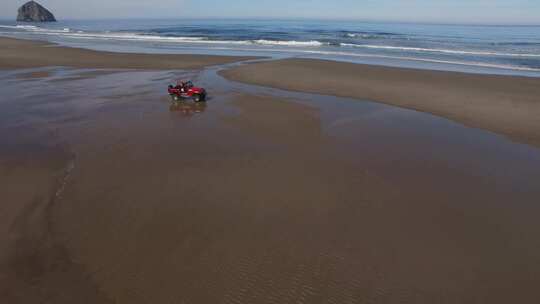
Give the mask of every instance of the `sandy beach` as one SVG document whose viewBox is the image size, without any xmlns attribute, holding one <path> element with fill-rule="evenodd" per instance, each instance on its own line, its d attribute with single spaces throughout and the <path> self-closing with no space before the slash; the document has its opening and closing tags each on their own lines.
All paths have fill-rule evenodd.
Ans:
<svg viewBox="0 0 540 304">
<path fill-rule="evenodd" d="M 539 207 L 540 151 L 537 147 L 537 79 L 416 71 L 297 59 L 244 65 L 230 70 L 208 67 L 247 59 L 238 57 L 172 56 L 103 53 L 1 38 L 0 47 L 0 184 L 0 236 L 0 303 L 518 303 L 540 302 L 537 284 L 540 278 Z M 209 91 L 206 105 L 187 101 L 172 105 L 165 86 L 174 79 L 190 79 Z M 251 86 L 223 79 L 220 75 L 266 87 Z M 50 57 L 38 55 L 50 48 Z M 28 65 L 16 63 L 27 57 Z"/>
<path fill-rule="evenodd" d="M 221 73 L 227 78 L 248 83 L 295 91 L 300 91 L 370 100 L 430 113 L 451 119 L 469 126 L 503 134 L 516 141 L 540 146 L 540 78 L 484 75 L 396 68 L 304 59 L 288 59 L 261 63 L 245 65 Z"/>
<path fill-rule="evenodd" d="M 126 69 L 195 69 L 207 66 L 221 64 L 250 59 L 251 57 L 208 56 L 198 55 L 166 55 L 101 52 L 83 49 L 62 47 L 51 43 L 0 37 L 0 69 L 11 69 L 30 68 L 52 66 L 61 66 L 83 68 Z"/>
</svg>

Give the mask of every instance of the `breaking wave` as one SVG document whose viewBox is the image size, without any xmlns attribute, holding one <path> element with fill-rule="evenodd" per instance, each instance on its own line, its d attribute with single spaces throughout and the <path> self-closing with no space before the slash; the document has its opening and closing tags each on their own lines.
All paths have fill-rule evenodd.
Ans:
<svg viewBox="0 0 540 304">
<path fill-rule="evenodd" d="M 328 43 L 318 41 L 297 41 L 293 40 L 289 41 L 281 40 L 259 39 L 253 40 L 220 40 L 210 39 L 206 37 L 192 37 L 188 36 L 184 37 L 180 36 L 164 36 L 147 34 L 123 32 L 94 32 L 72 31 L 68 28 L 61 29 L 46 29 L 35 26 L 18 25 L 16 26 L 0 26 L 2 28 L 6 28 L 23 30 L 31 32 L 37 32 L 41 34 L 62 35 L 71 38 L 119 40 L 132 40 L 147 41 L 164 42 L 195 43 L 218 44 L 257 45 L 293 46 L 304 47 L 311 47 L 322 46 Z"/>
<path fill-rule="evenodd" d="M 209 50 L 227 50 L 253 52 L 269 52 L 280 53 L 285 52 L 335 58 L 335 56 L 386 58 L 483 67 L 538 72 L 540 64 L 540 52 L 535 51 L 540 42 L 537 38 L 526 40 L 511 41 L 512 39 L 465 42 L 435 36 L 438 40 L 424 41 L 416 36 L 411 40 L 412 34 L 404 34 L 382 31 L 359 31 L 316 29 L 307 28 L 300 31 L 289 31 L 285 28 L 269 29 L 239 30 L 237 25 L 226 28 L 211 25 L 207 26 L 187 26 L 161 29 L 143 28 L 132 30 L 106 30 L 89 27 L 75 29 L 59 26 L 41 27 L 36 25 L 18 24 L 0 25 L 0 33 L 15 37 L 33 35 L 51 35 L 53 41 L 67 41 L 71 39 L 100 40 L 113 41 L 137 41 L 146 42 L 149 47 L 156 48 L 174 46 L 174 48 L 200 48 L 207 44 Z"/>
</svg>

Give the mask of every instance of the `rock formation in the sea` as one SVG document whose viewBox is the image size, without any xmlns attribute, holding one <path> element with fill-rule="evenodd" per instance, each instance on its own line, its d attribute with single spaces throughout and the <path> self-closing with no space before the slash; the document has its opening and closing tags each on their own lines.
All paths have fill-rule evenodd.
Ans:
<svg viewBox="0 0 540 304">
<path fill-rule="evenodd" d="M 34 1 L 29 1 L 18 9 L 17 21 L 24 22 L 56 22 L 54 15 L 48 10 L 36 2 Z"/>
</svg>

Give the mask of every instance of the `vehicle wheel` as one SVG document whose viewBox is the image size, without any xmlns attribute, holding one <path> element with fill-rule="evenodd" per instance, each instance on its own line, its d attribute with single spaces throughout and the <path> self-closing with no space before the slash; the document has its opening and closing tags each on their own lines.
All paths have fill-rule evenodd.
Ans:
<svg viewBox="0 0 540 304">
<path fill-rule="evenodd" d="M 199 94 L 195 94 L 193 97 L 193 100 L 196 102 L 200 102 L 201 100 L 201 96 Z"/>
<path fill-rule="evenodd" d="M 179 97 L 177 95 L 173 95 L 172 97 L 174 101 L 179 101 Z"/>
</svg>

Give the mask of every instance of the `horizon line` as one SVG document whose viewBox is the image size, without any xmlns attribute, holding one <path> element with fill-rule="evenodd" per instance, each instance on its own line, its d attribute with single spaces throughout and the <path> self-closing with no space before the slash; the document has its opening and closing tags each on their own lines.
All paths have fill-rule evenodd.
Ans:
<svg viewBox="0 0 540 304">
<path fill-rule="evenodd" d="M 341 22 L 383 23 L 438 25 L 457 26 L 512 26 L 533 27 L 540 26 L 540 23 L 505 23 L 485 22 L 487 23 L 475 22 L 449 22 L 399 20 L 370 19 L 358 18 L 342 18 L 338 19 L 334 18 L 314 17 L 263 17 L 259 16 L 241 17 L 219 16 L 205 16 L 196 18 L 192 17 L 184 17 L 180 16 L 176 17 L 171 16 L 165 17 L 155 17 L 136 16 L 132 17 L 100 17 L 78 18 L 57 18 L 57 21 L 76 21 L 125 20 L 173 20 L 177 19 L 190 20 L 211 20 L 209 19 L 226 20 L 267 21 L 318 21 Z M 0 16 L 0 21 L 16 22 L 16 18 L 10 17 Z M 27 23 L 33 23 L 40 24 L 40 22 L 26 22 Z M 20 23 L 26 23 L 24 22 L 17 22 Z"/>
</svg>

